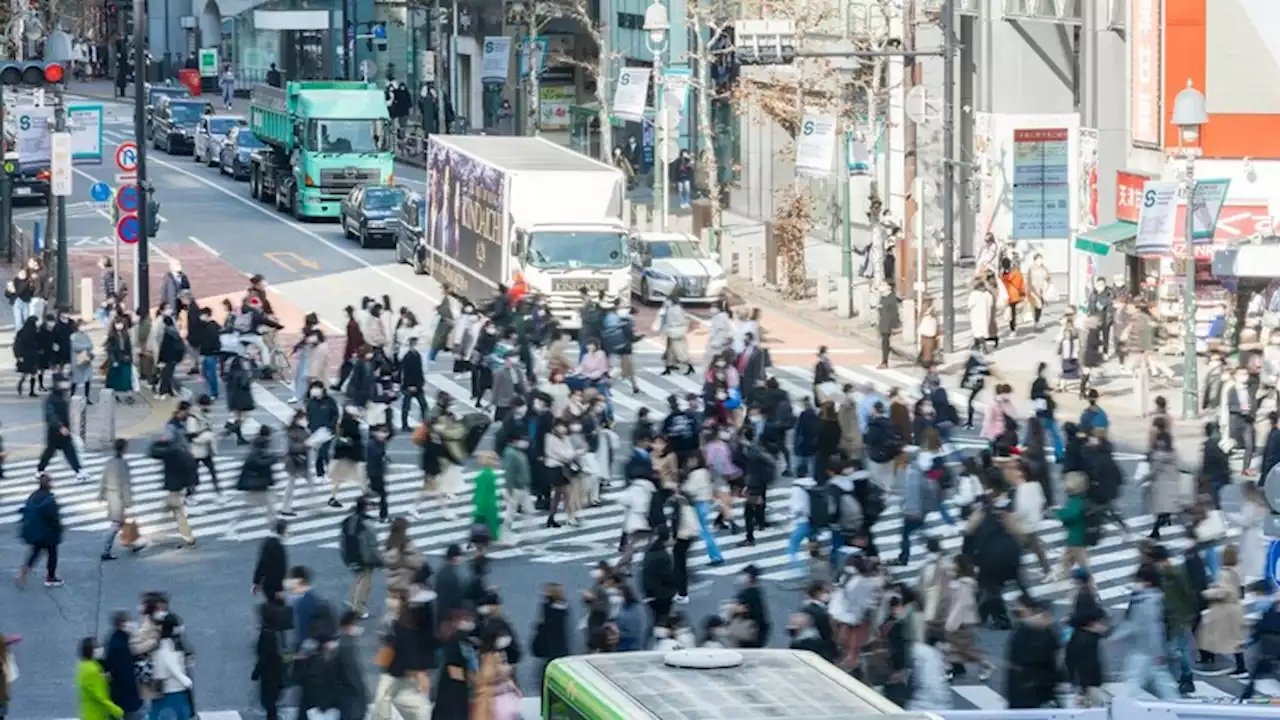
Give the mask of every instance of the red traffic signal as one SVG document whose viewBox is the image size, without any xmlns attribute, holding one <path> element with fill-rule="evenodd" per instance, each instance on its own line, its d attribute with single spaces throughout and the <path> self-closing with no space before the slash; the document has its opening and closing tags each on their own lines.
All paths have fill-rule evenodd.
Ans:
<svg viewBox="0 0 1280 720">
<path fill-rule="evenodd" d="M 0 67 L 0 85 L 9 86 L 42 87 L 48 85 L 59 84 L 63 82 L 65 77 L 65 71 L 61 64 L 55 63 L 29 62 L 1 62 Z"/>
</svg>

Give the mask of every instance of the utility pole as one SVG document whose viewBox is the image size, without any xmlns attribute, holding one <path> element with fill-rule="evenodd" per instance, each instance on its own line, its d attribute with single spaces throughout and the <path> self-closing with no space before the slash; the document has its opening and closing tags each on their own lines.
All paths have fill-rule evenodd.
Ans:
<svg viewBox="0 0 1280 720">
<path fill-rule="evenodd" d="M 955 352 L 955 208 L 955 174 L 956 170 L 955 129 L 955 87 L 956 79 L 955 66 L 957 54 L 954 0 L 945 0 L 942 19 L 943 41 L 943 110 L 942 115 L 943 137 L 943 240 L 944 244 L 943 273 L 943 326 L 944 352 Z"/>
<path fill-rule="evenodd" d="M 56 204 L 57 245 L 56 250 L 56 293 L 57 303 L 60 308 L 71 307 L 71 287 L 66 220 L 66 196 L 52 194 L 53 183 L 51 181 L 51 198 Z M 63 90 L 65 84 L 59 83 L 55 89 L 55 106 L 54 110 L 55 124 L 54 133 L 63 133 L 67 132 L 65 98 Z"/>
<path fill-rule="evenodd" d="M 149 245 L 150 211 L 147 200 L 150 196 L 146 162 L 147 147 L 146 136 L 146 30 L 147 26 L 146 9 L 146 0 L 134 0 L 134 29 L 135 99 L 134 105 L 135 136 L 137 148 L 137 180 L 140 198 L 138 210 L 139 240 L 136 246 L 137 257 L 135 283 L 137 295 L 136 306 L 141 315 L 147 315 L 149 308 Z"/>
<path fill-rule="evenodd" d="M 12 179 L 8 167 L 10 163 L 8 141 L 6 137 L 0 143 L 0 156 L 5 166 L 0 174 L 0 243 L 7 254 L 8 260 L 12 263 L 13 251 L 12 220 Z M 0 133 L 5 125 L 5 106 L 2 88 L 0 90 Z M 13 162 L 17 163 L 16 152 Z"/>
<path fill-rule="evenodd" d="M 896 278 L 886 278 L 894 284 L 894 292 L 900 299 L 912 290 L 916 275 L 913 269 L 916 261 L 914 247 L 921 240 L 916 237 L 915 228 L 919 202 L 913 192 L 918 169 L 917 122 L 906 121 L 903 128 L 903 189 L 906 196 L 904 201 L 902 223 L 896 242 Z M 903 16 L 903 48 L 908 52 L 916 51 L 916 29 L 915 24 L 917 4 L 912 0 L 905 5 Z M 903 61 L 903 94 L 904 100 L 920 82 L 920 68 L 913 56 L 904 56 Z"/>
</svg>

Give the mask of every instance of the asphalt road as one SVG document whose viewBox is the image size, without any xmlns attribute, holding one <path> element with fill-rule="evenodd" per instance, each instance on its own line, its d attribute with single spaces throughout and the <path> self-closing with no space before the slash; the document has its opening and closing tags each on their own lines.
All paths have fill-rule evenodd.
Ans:
<svg viewBox="0 0 1280 720">
<path fill-rule="evenodd" d="M 111 611 L 136 607 L 139 593 L 157 588 L 169 592 L 197 651 L 197 701 L 202 709 L 255 713 L 250 675 L 255 631 L 254 601 L 248 589 L 258 541 L 266 532 L 259 518 L 241 526 L 236 540 L 223 537 L 241 506 L 203 502 L 192 512 L 199 548 L 180 552 L 167 541 L 139 555 L 104 565 L 97 561 L 106 524 L 94 485 L 77 486 L 60 460 L 53 466 L 69 532 L 62 550 L 63 589 L 0 587 L 0 630 L 28 636 L 17 654 L 23 676 L 15 686 L 11 718 L 39 720 L 75 716 L 77 699 L 70 689 L 79 637 L 102 634 Z M 364 250 L 344 239 L 336 223 L 299 223 L 248 197 L 247 186 L 184 158 L 152 153 L 148 163 L 163 210 L 159 248 L 182 259 L 200 297 L 202 282 L 216 285 L 208 295 L 233 292 L 210 268 L 223 265 L 245 274 L 259 273 L 297 311 L 315 311 L 332 327 L 340 326 L 342 307 L 364 295 L 387 294 L 427 318 L 440 297 L 434 281 L 393 265 L 389 250 Z M 608 489 L 603 507 L 585 510 L 580 528 L 527 528 L 520 548 L 495 551 L 491 577 L 505 601 L 505 611 L 526 643 L 536 622 L 536 597 L 545 582 L 562 582 L 572 598 L 589 585 L 588 563 L 614 558 L 621 514 Z M 697 545 L 689 562 L 697 574 L 684 614 L 697 624 L 735 590 L 736 575 L 749 563 L 761 568 L 775 628 L 773 642 L 781 645 L 787 614 L 799 605 L 800 595 L 788 571 L 788 529 L 783 518 L 788 490 L 782 481 L 769 494 L 775 525 L 762 533 L 755 549 L 739 546 L 740 537 L 720 535 L 726 565 L 712 569 Z M 321 594 L 338 603 L 346 596 L 350 577 L 339 561 L 336 539 L 340 513 L 307 504 L 293 523 L 290 562 L 313 567 Z M 642 393 L 614 396 L 622 434 L 643 406 L 659 415 L 667 394 L 697 388 L 686 378 L 660 376 L 652 346 L 641 357 Z M 1116 532 L 1094 554 L 1099 581 L 1109 605 L 1123 604 L 1137 556 L 1136 542 Z M 470 495 L 466 492 L 448 512 L 435 505 L 412 528 L 413 541 L 436 562 L 446 545 L 464 536 Z M 837 337 L 844 380 L 876 386 L 914 388 L 914 372 L 907 370 L 874 371 L 873 350 Z M 112 168 L 80 168 L 68 234 L 90 249 L 109 223 L 86 198 L 91 180 L 113 181 Z M 413 446 L 402 436 L 392 443 L 394 467 L 389 484 L 394 513 L 409 511 L 419 485 Z M 152 460 L 135 458 L 136 489 L 143 532 L 153 537 L 166 530 Z M 795 351 L 775 372 L 794 395 L 806 394 L 811 384 L 807 355 L 814 339 L 785 336 L 779 344 Z M 30 488 L 31 463 L 11 463 L 0 483 L 0 522 L 10 522 Z M 1003 679 L 999 672 L 989 683 L 970 678 L 954 685 L 956 707 L 998 707 Z M 274 423 L 288 414 L 289 389 L 275 382 L 259 387 L 257 421 Z M 900 543 L 901 516 L 892 507 L 875 532 L 883 556 L 892 557 Z M 452 376 L 445 361 L 433 365 L 428 383 L 466 403 L 465 379 Z M 1121 506 L 1140 534 L 1151 525 L 1133 488 Z M 227 443 L 217 461 L 224 488 L 239 469 L 239 450 Z M 983 632 L 982 649 L 1003 666 L 1005 633 Z M 1205 697 L 1236 691 L 1231 679 L 1207 676 L 1198 691 Z M 128 138 L 117 107 L 109 104 L 108 144 Z M 1037 583 L 1031 592 L 1059 602 L 1068 598 L 1066 583 Z M 11 529 L 0 533 L 0 552 L 17 563 L 23 550 Z M 1061 553 L 1062 533 L 1052 521 L 1040 530 L 1053 559 Z M 939 517 L 932 517 L 925 531 L 942 537 L 947 548 L 958 544 Z M 1140 435 L 1121 437 L 1122 466 L 1130 473 L 1137 459 L 1126 440 Z M 422 187 L 422 171 L 397 167 L 397 180 Z M 522 687 L 532 693 L 532 662 L 521 668 Z M 963 433 L 960 445 L 979 445 L 972 433 Z M 382 585 L 378 581 L 373 606 L 382 607 Z M 88 457 L 90 471 L 100 468 L 103 457 Z M 1170 533 L 1171 547 L 1182 549 L 1179 533 Z M 363 637 L 371 658 L 374 632 Z M 316 489 L 306 499 L 316 503 L 325 493 Z M 1280 697 L 1280 685 L 1263 691 Z M 349 502 L 351 489 L 339 496 Z"/>
</svg>

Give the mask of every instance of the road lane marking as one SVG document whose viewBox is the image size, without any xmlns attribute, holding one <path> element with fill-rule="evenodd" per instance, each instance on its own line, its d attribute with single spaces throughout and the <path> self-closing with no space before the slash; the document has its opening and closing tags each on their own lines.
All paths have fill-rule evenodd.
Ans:
<svg viewBox="0 0 1280 720">
<path fill-rule="evenodd" d="M 215 257 L 221 257 L 220 253 L 212 247 L 200 240 L 194 236 L 188 236 L 189 241 L 196 245 Z"/>
<path fill-rule="evenodd" d="M 316 262 L 301 256 L 296 253 L 282 251 L 280 252 L 270 252 L 264 253 L 265 257 L 289 272 L 298 272 L 286 259 L 290 259 L 302 267 L 315 271 L 320 270 L 320 265 Z"/>
</svg>

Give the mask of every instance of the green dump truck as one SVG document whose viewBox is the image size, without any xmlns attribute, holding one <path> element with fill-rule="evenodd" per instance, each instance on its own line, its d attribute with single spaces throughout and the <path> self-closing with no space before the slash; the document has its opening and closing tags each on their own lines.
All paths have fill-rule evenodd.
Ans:
<svg viewBox="0 0 1280 720">
<path fill-rule="evenodd" d="M 266 146 L 250 156 L 249 187 L 250 195 L 300 219 L 340 217 L 342 199 L 356 186 L 393 182 L 393 147 L 390 120 L 383 93 L 374 84 L 348 81 L 294 81 L 281 88 L 260 84 L 252 90 L 248 123 L 252 131 Z"/>
</svg>

